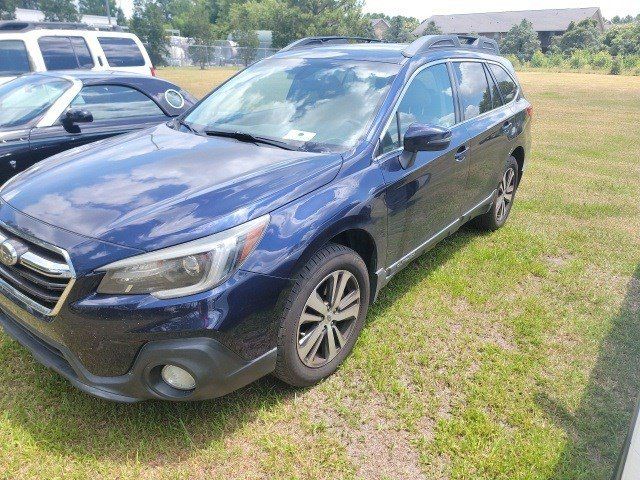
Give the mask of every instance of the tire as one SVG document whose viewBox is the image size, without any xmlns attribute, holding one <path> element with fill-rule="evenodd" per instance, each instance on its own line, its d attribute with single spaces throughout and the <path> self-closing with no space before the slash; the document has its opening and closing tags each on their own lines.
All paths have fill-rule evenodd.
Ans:
<svg viewBox="0 0 640 480">
<path fill-rule="evenodd" d="M 316 253 L 298 273 L 286 303 L 278 335 L 277 357 L 274 375 L 287 384 L 298 387 L 310 386 L 331 375 L 351 352 L 365 321 L 370 297 L 370 288 L 367 268 L 361 257 L 353 250 L 342 245 L 328 244 Z M 340 298 L 332 304 L 331 297 L 340 294 Z M 339 289 L 332 288 L 337 284 Z"/>
<path fill-rule="evenodd" d="M 490 231 L 495 231 L 504 225 L 507 220 L 514 202 L 519 180 L 518 175 L 518 164 L 515 158 L 510 156 L 505 167 L 503 175 L 501 180 L 497 187 L 498 193 L 491 206 L 490 210 L 486 213 L 477 217 L 473 222 L 475 226 L 481 230 Z M 504 194 L 506 184 L 507 193 Z"/>
</svg>

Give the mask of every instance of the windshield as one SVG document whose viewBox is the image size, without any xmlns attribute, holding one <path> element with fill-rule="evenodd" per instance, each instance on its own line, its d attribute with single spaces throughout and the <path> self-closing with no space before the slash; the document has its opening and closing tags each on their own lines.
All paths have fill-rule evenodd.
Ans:
<svg viewBox="0 0 640 480">
<path fill-rule="evenodd" d="M 68 80 L 35 75 L 27 75 L 13 80 L 0 86 L 0 127 L 12 127 L 25 125 L 37 118 L 47 110 L 72 84 Z"/>
<path fill-rule="evenodd" d="M 13 76 L 22 74 L 30 71 L 30 63 L 25 44 L 22 40 L 0 40 L 0 76 Z"/>
<path fill-rule="evenodd" d="M 351 147 L 363 136 L 377 109 L 399 69 L 398 65 L 361 61 L 350 61 L 330 59 L 271 59 L 259 63 L 242 72 L 212 93 L 185 118 L 186 123 L 197 130 L 240 132 L 252 135 L 282 140 L 298 147 L 311 150 Z"/>
</svg>

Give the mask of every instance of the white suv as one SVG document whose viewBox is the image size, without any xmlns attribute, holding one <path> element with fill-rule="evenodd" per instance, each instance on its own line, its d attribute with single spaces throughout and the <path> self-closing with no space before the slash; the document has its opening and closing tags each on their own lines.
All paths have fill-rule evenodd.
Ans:
<svg viewBox="0 0 640 480">
<path fill-rule="evenodd" d="M 119 31 L 105 31 L 82 29 L 82 25 L 47 23 L 33 23 L 13 21 L 0 22 L 0 85 L 18 75 L 30 72 L 39 72 L 51 70 L 71 70 L 75 69 L 98 70 L 113 70 L 151 75 L 156 74 L 145 48 L 136 35 Z M 67 27 L 63 29 L 55 28 L 60 26 Z"/>
</svg>

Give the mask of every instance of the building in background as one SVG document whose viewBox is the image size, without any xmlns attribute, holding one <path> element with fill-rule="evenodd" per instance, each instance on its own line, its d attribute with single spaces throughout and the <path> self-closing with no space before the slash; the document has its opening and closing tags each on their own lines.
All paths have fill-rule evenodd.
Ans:
<svg viewBox="0 0 640 480">
<path fill-rule="evenodd" d="M 371 26 L 373 30 L 375 38 L 381 40 L 385 38 L 386 33 L 390 27 L 390 25 L 386 19 L 382 18 L 371 19 Z"/>
<path fill-rule="evenodd" d="M 568 28 L 571 22 L 577 23 L 586 19 L 592 19 L 596 20 L 597 27 L 602 33 L 605 29 L 605 23 L 599 7 L 590 7 L 588 8 L 575 8 L 513 11 L 444 15 L 435 15 L 426 19 L 413 33 L 418 36 L 422 35 L 428 24 L 432 21 L 446 34 L 478 34 L 499 40 L 515 25 L 519 24 L 524 18 L 533 24 L 533 29 L 538 33 L 543 53 L 549 48 L 553 35 L 562 35 Z"/>
</svg>

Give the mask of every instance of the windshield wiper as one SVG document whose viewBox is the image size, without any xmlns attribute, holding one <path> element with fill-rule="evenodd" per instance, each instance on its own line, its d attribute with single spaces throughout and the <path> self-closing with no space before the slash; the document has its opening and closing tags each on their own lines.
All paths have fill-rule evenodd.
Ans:
<svg viewBox="0 0 640 480">
<path fill-rule="evenodd" d="M 231 131 L 207 129 L 204 133 L 210 136 L 216 136 L 236 139 L 243 142 L 258 144 L 264 144 L 274 146 L 288 150 L 299 150 L 299 149 L 285 142 L 279 140 L 261 136 L 256 136 L 245 132 Z"/>
<path fill-rule="evenodd" d="M 200 133 L 189 124 L 182 119 L 178 119 L 176 123 L 181 126 L 183 126 L 192 133 L 196 134 Z"/>
</svg>

